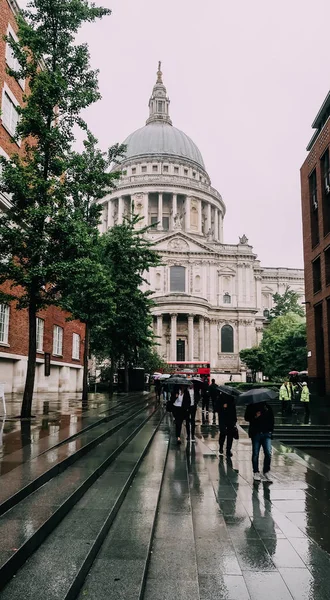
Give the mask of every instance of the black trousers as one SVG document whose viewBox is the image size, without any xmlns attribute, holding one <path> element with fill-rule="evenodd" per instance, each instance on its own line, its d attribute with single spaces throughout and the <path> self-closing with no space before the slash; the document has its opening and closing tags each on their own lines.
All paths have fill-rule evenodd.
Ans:
<svg viewBox="0 0 330 600">
<path fill-rule="evenodd" d="M 227 437 L 226 453 L 227 452 L 228 454 L 231 450 L 233 442 L 233 426 L 220 423 L 219 449 L 223 449 L 224 444 Z"/>
<path fill-rule="evenodd" d="M 173 406 L 173 415 L 175 419 L 176 432 L 176 436 L 177 438 L 181 437 L 181 432 L 182 426 L 184 419 L 186 422 L 187 432 L 188 434 L 188 427 L 190 427 L 189 422 L 189 411 L 185 410 L 181 407 L 179 407 Z"/>
<path fill-rule="evenodd" d="M 209 396 L 205 395 L 206 396 L 202 396 L 202 408 L 203 412 L 205 409 L 208 413 L 209 409 Z"/>
<path fill-rule="evenodd" d="M 197 404 L 189 408 L 189 415 L 186 421 L 187 436 L 189 439 L 190 435 L 193 439 L 195 436 L 195 421 L 197 408 Z"/>
</svg>

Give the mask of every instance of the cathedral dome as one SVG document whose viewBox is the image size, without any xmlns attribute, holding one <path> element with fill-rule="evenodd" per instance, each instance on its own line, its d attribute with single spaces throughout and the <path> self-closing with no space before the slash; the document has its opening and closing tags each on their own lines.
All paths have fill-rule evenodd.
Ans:
<svg viewBox="0 0 330 600">
<path fill-rule="evenodd" d="M 170 101 L 162 78 L 161 63 L 159 63 L 157 75 L 157 80 L 152 92 L 149 102 L 149 116 L 144 127 L 137 130 L 127 137 L 124 143 L 127 147 L 127 149 L 124 160 L 132 160 L 141 158 L 146 159 L 153 157 L 158 157 L 162 159 L 181 159 L 191 164 L 196 168 L 202 168 L 205 172 L 205 165 L 201 154 L 195 143 L 182 131 L 172 126 L 172 122 L 169 113 L 169 109 Z"/>
<path fill-rule="evenodd" d="M 143 127 L 130 134 L 124 143 L 127 147 L 126 156 L 126 160 L 134 159 L 140 157 L 161 156 L 186 159 L 205 170 L 204 162 L 201 154 L 195 143 L 182 131 L 174 127 L 169 122 L 161 122 L 156 120 L 149 123 Z"/>
</svg>

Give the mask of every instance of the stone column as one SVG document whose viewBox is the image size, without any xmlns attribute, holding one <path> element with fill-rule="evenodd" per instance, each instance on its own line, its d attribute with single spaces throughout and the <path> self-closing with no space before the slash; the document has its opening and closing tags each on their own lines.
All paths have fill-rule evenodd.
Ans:
<svg viewBox="0 0 330 600">
<path fill-rule="evenodd" d="M 210 362 L 210 357 L 209 352 L 210 344 L 209 342 L 210 338 L 210 322 L 208 319 L 204 319 L 204 359 L 209 362 Z"/>
<path fill-rule="evenodd" d="M 206 222 L 206 233 L 208 233 L 211 228 L 211 205 L 208 201 L 207 205 L 206 216 L 207 217 Z"/>
<path fill-rule="evenodd" d="M 222 244 L 223 242 L 223 217 L 221 212 L 219 210 L 219 240 Z"/>
<path fill-rule="evenodd" d="M 172 220 L 171 226 L 172 231 L 174 228 L 174 220 L 175 216 L 177 213 L 177 194 L 173 194 L 172 197 L 172 217 L 171 222 Z"/>
<path fill-rule="evenodd" d="M 120 224 L 123 222 L 124 201 L 123 198 L 123 197 L 119 197 L 118 200 L 118 219 L 117 223 Z"/>
<path fill-rule="evenodd" d="M 190 231 L 190 223 L 191 205 L 191 201 L 190 197 L 186 196 L 185 203 L 185 231 Z"/>
<path fill-rule="evenodd" d="M 197 201 L 198 211 L 198 232 L 201 233 L 202 233 L 202 204 L 201 200 L 199 200 Z"/>
<path fill-rule="evenodd" d="M 143 203 L 143 211 L 144 221 L 143 225 L 146 226 L 148 225 L 149 209 L 149 194 L 145 194 L 144 196 Z"/>
<path fill-rule="evenodd" d="M 204 361 L 205 343 L 205 331 L 204 327 L 205 327 L 204 317 L 200 316 L 199 319 L 199 359 L 200 361 Z"/>
<path fill-rule="evenodd" d="M 176 361 L 177 351 L 177 314 L 171 314 L 171 343 L 170 341 L 171 350 L 170 355 L 171 353 L 171 361 Z"/>
<path fill-rule="evenodd" d="M 211 319 L 210 322 L 210 337 L 209 335 L 210 341 L 210 363 L 211 367 L 215 367 L 217 365 L 218 357 L 218 335 L 217 320 L 215 319 Z"/>
<path fill-rule="evenodd" d="M 162 224 L 163 216 L 163 195 L 164 194 L 160 193 L 158 195 L 158 223 L 159 221 L 157 228 L 158 230 L 162 230 L 163 228 Z"/>
<path fill-rule="evenodd" d="M 194 315 L 188 315 L 188 357 L 189 361 L 193 361 L 194 359 Z"/>
<path fill-rule="evenodd" d="M 157 351 L 160 356 L 162 355 L 162 345 L 163 325 L 163 320 L 162 313 L 161 315 L 157 315 L 157 342 L 158 346 L 157 347 Z"/>
<path fill-rule="evenodd" d="M 215 210 L 214 218 L 215 228 L 215 240 L 218 241 L 219 239 L 219 218 L 218 214 L 219 212 L 216 208 Z"/>
<path fill-rule="evenodd" d="M 114 225 L 113 218 L 113 207 L 112 200 L 109 200 L 108 203 L 108 229 L 112 227 Z"/>
</svg>

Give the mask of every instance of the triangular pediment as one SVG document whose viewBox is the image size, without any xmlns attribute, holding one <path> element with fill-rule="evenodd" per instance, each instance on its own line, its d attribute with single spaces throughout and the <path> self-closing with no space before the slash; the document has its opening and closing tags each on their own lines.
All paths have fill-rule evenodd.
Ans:
<svg viewBox="0 0 330 600">
<path fill-rule="evenodd" d="M 262 292 L 272 292 L 270 293 L 274 294 L 274 292 L 273 288 L 272 288 L 268 286 L 264 286 L 263 288 L 262 286 Z"/>
<path fill-rule="evenodd" d="M 170 252 L 175 252 L 179 253 L 184 252 L 201 253 L 214 254 L 214 250 L 207 245 L 207 244 L 184 232 L 180 231 L 181 232 L 175 232 L 164 236 L 154 242 L 154 248 L 159 251 Z"/>
<path fill-rule="evenodd" d="M 236 273 L 235 269 L 232 268 L 227 265 L 221 264 L 220 266 L 219 264 L 218 273 L 220 275 L 224 275 L 235 276 L 236 274 Z"/>
</svg>

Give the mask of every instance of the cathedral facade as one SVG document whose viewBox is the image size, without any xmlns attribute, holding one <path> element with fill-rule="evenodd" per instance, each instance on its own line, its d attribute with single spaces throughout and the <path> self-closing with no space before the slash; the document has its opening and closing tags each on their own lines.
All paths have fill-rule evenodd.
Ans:
<svg viewBox="0 0 330 600">
<path fill-rule="evenodd" d="M 146 276 L 156 304 L 153 309 L 154 329 L 159 341 L 159 354 L 167 361 L 210 361 L 212 372 L 218 381 L 245 379 L 245 370 L 239 359 L 239 350 L 259 344 L 272 306 L 272 297 L 275 292 L 283 293 L 288 285 L 304 299 L 304 272 L 299 269 L 262 267 L 245 234 L 235 244 L 223 244 L 223 226 L 226 208 L 220 193 L 213 188 L 200 151 L 187 135 L 172 125 L 169 110 L 169 101 L 159 65 L 156 82 L 149 103 L 149 115 L 145 126 L 132 133 L 125 141 L 127 152 L 121 164 L 122 176 L 117 188 L 101 201 L 103 208 L 102 231 L 119 223 L 133 210 L 142 217 L 141 225 L 154 225 L 147 234 L 162 258 L 162 265 L 152 269 Z"/>
</svg>

